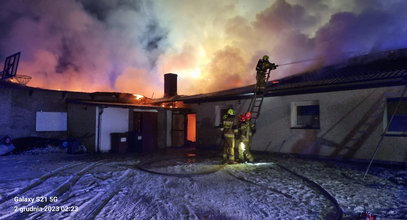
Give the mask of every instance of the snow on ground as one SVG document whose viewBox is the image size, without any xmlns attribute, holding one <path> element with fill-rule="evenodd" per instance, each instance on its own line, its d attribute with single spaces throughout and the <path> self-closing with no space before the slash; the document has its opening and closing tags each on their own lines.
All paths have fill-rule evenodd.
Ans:
<svg viewBox="0 0 407 220">
<path fill-rule="evenodd" d="M 344 214 L 344 219 L 351 219 L 365 209 L 384 219 L 407 219 L 407 187 L 405 181 L 404 170 L 392 169 L 374 166 L 372 172 L 363 180 L 364 167 L 353 163 L 307 160 L 288 156 L 268 155 L 258 155 L 258 162 L 253 164 L 221 165 L 220 158 L 216 154 L 199 151 L 194 151 L 198 157 L 191 157 L 186 150 L 175 150 L 169 154 L 143 156 L 135 155 L 92 155 L 88 154 L 74 155 L 53 152 L 37 154 L 12 155 L 0 157 L 0 219 L 331 219 L 337 211 L 332 201 L 320 191 L 302 179 L 288 172 L 286 168 L 299 174 L 318 184 L 337 200 Z M 15 197 L 21 200 L 28 199 L 38 199 L 43 201 L 16 201 Z M 30 213 L 28 208 L 39 208 Z"/>
</svg>

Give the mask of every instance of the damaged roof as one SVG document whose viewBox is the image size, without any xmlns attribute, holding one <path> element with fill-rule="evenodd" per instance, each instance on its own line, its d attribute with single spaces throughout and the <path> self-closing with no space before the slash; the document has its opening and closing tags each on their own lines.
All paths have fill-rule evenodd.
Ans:
<svg viewBox="0 0 407 220">
<path fill-rule="evenodd" d="M 360 89 L 392 86 L 403 85 L 407 85 L 407 49 L 401 49 L 399 50 L 387 51 L 372 55 L 370 54 L 349 59 L 348 61 L 340 64 L 324 67 L 318 70 L 305 72 L 277 80 L 278 81 L 268 82 L 266 96 L 279 96 L 323 92 Z M 211 101 L 218 101 L 251 98 L 253 94 L 255 85 L 248 86 L 211 93 L 188 96 L 180 96 L 171 98 L 170 101 L 183 101 L 186 103 L 193 103 Z M 164 102 L 164 99 L 155 101 Z"/>
</svg>

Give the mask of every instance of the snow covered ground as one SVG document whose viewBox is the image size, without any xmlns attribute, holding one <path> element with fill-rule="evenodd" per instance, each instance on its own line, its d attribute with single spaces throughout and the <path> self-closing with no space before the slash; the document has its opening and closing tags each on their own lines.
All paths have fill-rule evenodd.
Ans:
<svg viewBox="0 0 407 220">
<path fill-rule="evenodd" d="M 404 181 L 406 171 L 376 166 L 363 181 L 364 168 L 356 164 L 299 159 L 294 157 L 273 155 L 257 155 L 258 163 L 250 164 L 220 165 L 220 158 L 212 152 L 194 152 L 196 156 L 184 150 L 175 150 L 169 154 L 144 156 L 130 155 L 71 155 L 53 152 L 34 154 L 12 155 L 0 157 L 0 219 L 333 219 L 338 213 L 335 203 L 315 185 L 319 185 L 339 203 L 344 219 L 352 219 L 365 209 L 383 219 L 407 219 L 407 187 Z M 308 179 L 307 181 L 290 172 L 292 171 Z"/>
</svg>

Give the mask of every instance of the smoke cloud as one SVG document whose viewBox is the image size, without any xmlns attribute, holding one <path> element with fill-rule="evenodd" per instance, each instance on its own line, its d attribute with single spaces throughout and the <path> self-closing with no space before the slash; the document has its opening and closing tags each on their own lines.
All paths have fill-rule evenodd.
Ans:
<svg viewBox="0 0 407 220">
<path fill-rule="evenodd" d="M 143 94 L 150 97 L 154 91 L 155 97 L 162 96 L 163 74 L 173 72 L 179 75 L 179 94 L 191 94 L 216 91 L 255 83 L 255 67 L 257 60 L 265 54 L 269 55 L 272 61 L 278 64 L 313 58 L 320 58 L 309 62 L 293 65 L 281 66 L 271 74 L 273 79 L 279 78 L 303 71 L 313 67 L 332 63 L 350 56 L 376 51 L 407 47 L 407 2 L 402 0 L 346 0 L 342 1 L 328 0 L 260 0 L 256 1 L 234 0 L 217 1 L 159 0 L 155 1 L 135 0 L 63 0 L 59 1 L 47 0 L 4 0 L 0 12 L 0 24 L 3 33 L 0 37 L 0 59 L 18 51 L 22 52 L 18 73 L 34 77 L 28 85 L 52 89 L 83 91 L 117 91 Z"/>
</svg>

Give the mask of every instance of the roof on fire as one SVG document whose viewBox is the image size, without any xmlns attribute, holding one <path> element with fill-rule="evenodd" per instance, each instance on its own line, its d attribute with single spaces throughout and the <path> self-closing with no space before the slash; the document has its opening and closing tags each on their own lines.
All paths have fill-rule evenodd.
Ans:
<svg viewBox="0 0 407 220">
<path fill-rule="evenodd" d="M 328 66 L 314 71 L 310 71 L 283 78 L 273 82 L 269 82 L 267 88 L 266 96 L 279 96 L 323 92 L 383 87 L 402 85 L 407 85 L 407 49 L 396 50 L 388 51 L 351 58 L 346 62 L 339 64 Z M 179 96 L 168 99 L 155 100 L 156 102 L 177 101 L 183 101 L 186 103 L 195 103 L 211 101 L 218 101 L 251 98 L 254 91 L 254 85 L 246 86 L 212 93 L 187 96 Z"/>
</svg>

